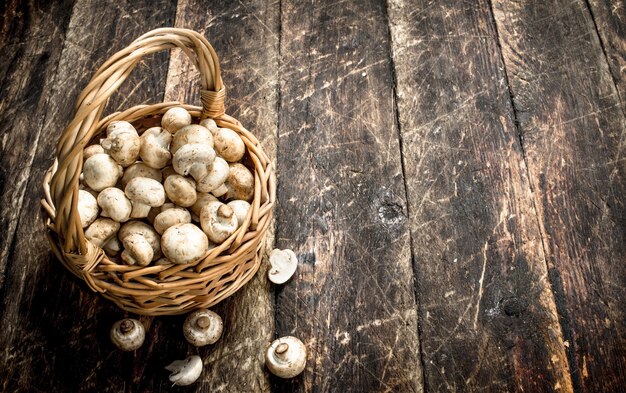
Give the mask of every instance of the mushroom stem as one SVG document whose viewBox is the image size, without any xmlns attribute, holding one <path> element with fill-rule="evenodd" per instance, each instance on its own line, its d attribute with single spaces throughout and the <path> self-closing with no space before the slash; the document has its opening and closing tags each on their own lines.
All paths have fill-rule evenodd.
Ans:
<svg viewBox="0 0 626 393">
<path fill-rule="evenodd" d="M 210 325 L 210 318 L 207 316 L 202 316 L 197 319 L 196 324 L 199 328 L 203 329 L 207 329 Z"/>
<path fill-rule="evenodd" d="M 148 214 L 151 208 L 151 206 L 146 204 L 143 204 L 136 201 L 132 203 L 132 211 L 130 217 L 135 218 L 140 218 L 147 217 Z"/>
<path fill-rule="evenodd" d="M 233 216 L 233 212 L 232 208 L 227 205 L 223 204 L 217 209 L 217 213 L 219 217 L 228 219 L 232 217 Z"/>
<path fill-rule="evenodd" d="M 122 321 L 120 325 L 120 331 L 124 334 L 131 332 L 134 326 L 133 322 L 131 320 L 127 319 L 126 319 Z"/>
<path fill-rule="evenodd" d="M 278 357 L 282 358 L 285 356 L 281 356 L 279 355 L 284 355 L 288 350 L 289 349 L 289 345 L 286 343 L 281 343 L 276 347 L 275 352 L 278 356 Z"/>
</svg>

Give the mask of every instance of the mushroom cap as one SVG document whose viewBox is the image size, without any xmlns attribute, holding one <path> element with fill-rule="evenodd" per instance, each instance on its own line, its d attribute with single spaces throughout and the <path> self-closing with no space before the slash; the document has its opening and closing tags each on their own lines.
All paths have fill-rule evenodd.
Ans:
<svg viewBox="0 0 626 393">
<path fill-rule="evenodd" d="M 144 177 L 149 178 L 155 180 L 161 184 L 163 177 L 159 169 L 152 168 L 142 162 L 136 162 L 125 169 L 124 173 L 121 180 L 122 187 L 126 188 L 126 186 L 133 178 L 140 177 Z"/>
<path fill-rule="evenodd" d="M 229 166 L 227 162 L 220 157 L 216 157 L 212 164 L 207 168 L 208 170 L 207 174 L 198 181 L 196 186 L 198 191 L 203 192 L 210 192 L 216 189 L 225 183 L 229 173 Z"/>
<path fill-rule="evenodd" d="M 239 135 L 233 130 L 226 128 L 219 128 L 214 135 L 214 147 L 217 153 L 227 161 L 232 162 L 236 162 L 242 159 L 245 153 L 245 144 Z"/>
<path fill-rule="evenodd" d="M 98 204 L 96 198 L 89 192 L 85 190 L 78 190 L 78 211 L 80 218 L 82 227 L 85 228 L 92 224 L 98 216 L 99 209 L 98 208 Z"/>
<path fill-rule="evenodd" d="M 108 187 L 101 191 L 97 199 L 97 204 L 102 208 L 101 216 L 105 217 L 109 217 L 115 221 L 120 222 L 125 222 L 129 220 L 132 209 L 132 204 L 123 191 L 114 187 Z"/>
<path fill-rule="evenodd" d="M 124 167 L 126 167 L 138 160 L 140 149 L 140 139 L 138 134 L 134 127 L 128 122 L 121 121 L 119 122 L 112 122 L 107 129 L 107 137 L 101 141 L 101 144 L 106 153 L 107 153 L 119 164 Z"/>
<path fill-rule="evenodd" d="M 234 163 L 229 165 L 229 174 L 225 184 L 228 189 L 226 196 L 227 199 L 233 199 L 244 200 L 250 202 L 254 195 L 254 177 L 251 171 L 247 167 L 240 163 Z"/>
<path fill-rule="evenodd" d="M 94 144 L 87 147 L 83 150 L 83 161 L 96 154 L 104 154 L 105 152 L 102 146 L 98 144 Z"/>
<path fill-rule="evenodd" d="M 172 140 L 172 136 L 168 131 L 164 130 L 160 127 L 153 127 L 146 130 L 141 136 L 141 146 L 139 155 L 145 164 L 151 168 L 160 169 L 168 165 L 171 158 L 169 147 Z"/>
<path fill-rule="evenodd" d="M 173 134 L 174 134 L 181 128 L 190 124 L 192 120 L 191 116 L 188 111 L 183 108 L 179 107 L 174 107 L 166 111 L 162 118 L 161 123 L 162 128 Z"/>
<path fill-rule="evenodd" d="M 202 228 L 210 240 L 215 243 L 222 243 L 237 230 L 238 226 L 237 219 L 232 209 L 228 206 L 218 201 L 213 202 L 209 202 L 201 209 L 200 220 Z"/>
<path fill-rule="evenodd" d="M 283 284 L 291 278 L 297 269 L 298 262 L 296 254 L 292 250 L 288 249 L 283 250 L 275 249 L 270 253 L 269 260 L 271 267 L 268 272 L 268 279 L 275 284 Z"/>
<path fill-rule="evenodd" d="M 164 184 L 164 188 L 168 198 L 177 205 L 184 207 L 192 206 L 196 202 L 197 196 L 195 183 L 192 179 L 186 178 L 177 174 L 166 177 Z"/>
<path fill-rule="evenodd" d="M 199 222 L 200 220 L 201 209 L 209 202 L 214 201 L 219 201 L 214 195 L 207 193 L 198 192 L 196 201 L 190 208 L 192 215 L 192 219 Z"/>
<path fill-rule="evenodd" d="M 145 329 L 141 322 L 135 319 L 128 318 L 115 322 L 113 325 L 110 332 L 110 338 L 113 344 L 123 351 L 133 351 L 139 348 L 143 344 L 145 337 Z"/>
<path fill-rule="evenodd" d="M 102 247 L 117 233 L 120 228 L 120 224 L 108 218 L 98 218 L 85 230 L 84 234 L 86 239 L 93 243 L 96 247 Z"/>
<path fill-rule="evenodd" d="M 176 360 L 164 368 L 172 373 L 169 377 L 169 379 L 174 385 L 185 386 L 189 385 L 196 381 L 202 372 L 203 368 L 203 364 L 201 358 L 196 355 L 192 355 L 183 360 Z"/>
<path fill-rule="evenodd" d="M 195 225 L 188 223 L 186 224 L 178 224 L 168 228 L 163 234 L 161 240 L 161 246 L 163 253 L 172 263 L 179 264 L 187 264 L 196 261 L 205 255 L 208 250 L 208 241 L 207 237 L 203 231 Z"/>
<path fill-rule="evenodd" d="M 190 314 L 186 319 L 183 326 L 183 332 L 185 337 L 188 342 L 197 347 L 213 344 L 218 341 L 222 334 L 223 328 L 223 322 L 221 316 L 210 310 L 203 309 L 201 310 L 197 310 Z"/>
<path fill-rule="evenodd" d="M 208 129 L 200 125 L 192 124 L 179 129 L 174 136 L 170 148 L 171 153 L 175 154 L 183 145 L 195 143 L 205 144 L 213 147 L 214 143 L 212 134 Z"/>
<path fill-rule="evenodd" d="M 206 128 L 212 133 L 216 132 L 218 129 L 219 128 L 214 120 L 210 118 L 206 118 L 206 119 L 201 120 L 199 124 L 200 125 Z"/>
<path fill-rule="evenodd" d="M 304 344 L 298 338 L 291 336 L 286 336 L 273 341 L 266 351 L 265 356 L 265 364 L 271 373 L 281 378 L 292 378 L 300 374 L 304 369 L 306 365 L 307 352 Z"/>
<path fill-rule="evenodd" d="M 168 228 L 174 225 L 180 224 L 191 223 L 191 215 L 187 209 L 179 207 L 175 207 L 164 210 L 155 217 L 154 222 L 154 227 L 157 232 L 162 235 Z"/>
<path fill-rule="evenodd" d="M 122 133 L 137 133 L 136 130 L 132 124 L 126 121 L 112 121 L 107 127 L 107 137 L 112 136 L 118 135 Z"/>
<path fill-rule="evenodd" d="M 197 181 L 207 174 L 208 168 L 213 162 L 216 156 L 215 152 L 211 146 L 205 144 L 195 143 L 190 143 L 180 147 L 173 156 L 172 165 L 175 171 L 179 174 L 184 176 L 191 175 Z"/>
<path fill-rule="evenodd" d="M 155 207 L 163 205 L 165 202 L 165 192 L 162 184 L 159 182 L 153 179 L 142 177 L 136 177 L 129 181 L 125 188 L 126 197 L 131 200 L 133 207 L 131 217 L 136 218 L 141 218 L 147 216 L 151 207 Z"/>
<path fill-rule="evenodd" d="M 115 186 L 122 175 L 123 169 L 112 157 L 107 154 L 95 154 L 86 160 L 85 161 L 83 167 L 84 183 L 92 189 L 99 192 L 105 188 Z"/>
<path fill-rule="evenodd" d="M 129 221 L 121 226 L 118 237 L 123 244 L 125 249 L 122 253 L 122 259 L 127 263 L 131 265 L 136 264 L 142 266 L 146 266 L 151 262 L 161 257 L 161 251 L 160 238 L 152 226 L 140 221 Z"/>
<path fill-rule="evenodd" d="M 246 217 L 251 207 L 250 203 L 246 201 L 240 200 L 233 200 L 229 202 L 228 201 L 227 205 L 232 208 L 234 213 L 237 218 L 238 224 L 239 226 L 243 225 Z"/>
</svg>

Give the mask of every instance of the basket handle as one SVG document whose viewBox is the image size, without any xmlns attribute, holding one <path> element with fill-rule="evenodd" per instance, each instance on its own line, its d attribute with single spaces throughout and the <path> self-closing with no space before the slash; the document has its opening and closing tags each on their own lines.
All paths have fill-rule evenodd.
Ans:
<svg viewBox="0 0 626 393">
<path fill-rule="evenodd" d="M 83 162 L 83 149 L 94 135 L 109 98 L 126 79 L 145 55 L 168 49 L 180 48 L 200 71 L 201 85 L 202 117 L 230 119 L 224 112 L 225 89 L 221 78 L 218 58 L 213 48 L 203 35 L 191 30 L 172 28 L 160 28 L 152 31 L 140 37 L 124 49 L 115 54 L 100 67 L 78 98 L 73 119 L 61 135 L 57 148 L 56 168 L 50 182 L 50 191 L 55 211 L 54 228 L 63 246 L 62 252 L 82 271 L 91 270 L 102 256 L 102 250 L 94 247 L 85 239 L 78 212 L 78 184 Z"/>
</svg>

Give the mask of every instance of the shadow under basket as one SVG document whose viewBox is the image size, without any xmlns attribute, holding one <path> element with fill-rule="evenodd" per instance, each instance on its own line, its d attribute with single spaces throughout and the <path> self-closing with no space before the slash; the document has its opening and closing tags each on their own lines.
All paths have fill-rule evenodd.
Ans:
<svg viewBox="0 0 626 393">
<path fill-rule="evenodd" d="M 74 118 L 60 136 L 55 162 L 44 179 L 44 199 L 42 203 L 48 215 L 46 222 L 49 241 L 56 256 L 73 274 L 85 281 L 90 288 L 116 304 L 124 310 L 141 315 L 171 315 L 187 313 L 195 309 L 211 307 L 234 293 L 253 277 L 259 268 L 265 247 L 265 236 L 271 221 L 276 192 L 276 181 L 271 162 L 257 139 L 236 120 L 224 113 L 225 89 L 221 79 L 218 58 L 208 41 L 202 35 L 187 29 L 164 28 L 151 31 L 138 39 L 104 63 L 78 98 Z M 213 118 L 219 127 L 230 128 L 241 137 L 246 146 L 246 154 L 242 162 L 254 173 L 255 187 L 250 209 L 242 226 L 223 243 L 208 251 L 204 257 L 190 264 L 151 265 L 144 267 L 127 265 L 107 254 L 85 238 L 78 211 L 79 177 L 82 171 L 84 148 L 104 134 L 108 125 L 114 121 L 124 120 L 132 123 L 140 133 L 148 127 L 158 125 L 163 114 L 172 107 L 183 107 L 193 116 L 193 124 L 204 118 Z M 138 106 L 102 117 L 108 99 L 146 54 L 179 47 L 200 71 L 202 107 L 172 102 Z"/>
</svg>

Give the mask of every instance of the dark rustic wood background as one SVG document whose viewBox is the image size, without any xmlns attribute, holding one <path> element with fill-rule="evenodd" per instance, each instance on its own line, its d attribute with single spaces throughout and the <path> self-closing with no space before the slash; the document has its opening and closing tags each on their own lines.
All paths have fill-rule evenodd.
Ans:
<svg viewBox="0 0 626 393">
<path fill-rule="evenodd" d="M 136 392 L 169 391 L 239 392 L 416 392 L 478 391 L 505 392 L 626 392 L 626 4 L 621 0 L 434 0 L 342 1 L 256 0 L 228 1 L 102 0 L 25 1 L 2 2 L 0 55 L 0 390 L 46 392 Z M 59 134 L 71 118 L 74 99 L 100 64 L 144 32 L 164 25 L 191 28 L 204 33 L 219 52 L 228 89 L 227 110 L 258 135 L 275 161 L 279 179 L 277 212 L 270 240 L 279 248 L 293 248 L 301 259 L 296 277 L 282 287 L 268 285 L 265 267 L 245 288 L 215 308 L 225 319 L 225 335 L 217 345 L 199 349 L 187 345 L 181 334 L 182 317 L 141 318 L 149 330 L 145 345 L 134 353 L 120 353 L 108 341 L 108 329 L 125 314 L 87 289 L 56 262 L 45 239 L 40 205 L 42 176 L 51 163 Z M 159 54 L 146 60 L 110 103 L 110 111 L 141 103 L 174 99 L 198 103 L 198 75 L 177 52 Z M 307 368 L 300 377 L 285 381 L 271 377 L 262 364 L 263 350 L 274 337 L 288 334 L 299 336 L 309 348 Z M 201 381 L 189 388 L 171 388 L 164 365 L 197 352 L 206 362 Z"/>
</svg>

